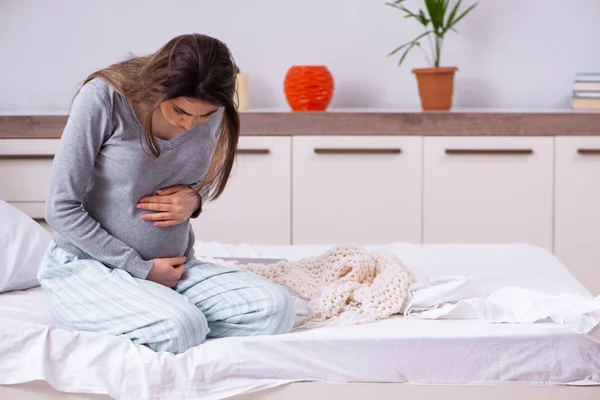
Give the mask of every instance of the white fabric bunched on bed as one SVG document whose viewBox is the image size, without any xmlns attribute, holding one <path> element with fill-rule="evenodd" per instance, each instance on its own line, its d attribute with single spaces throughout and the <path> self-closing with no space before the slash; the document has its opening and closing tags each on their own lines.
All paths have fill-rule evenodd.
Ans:
<svg viewBox="0 0 600 400">
<path fill-rule="evenodd" d="M 416 283 L 409 288 L 410 296 L 403 313 L 406 317 L 428 319 L 467 319 L 484 320 L 491 323 L 534 323 L 547 320 L 566 325 L 575 332 L 600 343 L 600 295 L 593 299 L 577 294 L 567 293 L 553 295 L 514 286 L 504 287 L 486 296 L 477 291 L 473 285 L 473 279 L 462 276 L 449 276 Z"/>
</svg>

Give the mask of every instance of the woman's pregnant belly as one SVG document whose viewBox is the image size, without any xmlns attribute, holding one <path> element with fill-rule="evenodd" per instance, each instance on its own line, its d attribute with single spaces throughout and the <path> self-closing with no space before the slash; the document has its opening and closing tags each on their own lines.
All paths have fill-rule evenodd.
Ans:
<svg viewBox="0 0 600 400">
<path fill-rule="evenodd" d="M 150 212 L 136 209 L 137 200 L 128 199 L 124 196 L 117 201 L 113 196 L 109 201 L 98 196 L 91 196 L 88 200 L 88 212 L 109 234 L 125 243 L 138 252 L 143 259 L 148 260 L 156 258 L 178 257 L 184 255 L 188 246 L 190 226 L 188 222 L 168 227 L 155 227 L 153 221 L 142 220 L 140 215 Z"/>
</svg>

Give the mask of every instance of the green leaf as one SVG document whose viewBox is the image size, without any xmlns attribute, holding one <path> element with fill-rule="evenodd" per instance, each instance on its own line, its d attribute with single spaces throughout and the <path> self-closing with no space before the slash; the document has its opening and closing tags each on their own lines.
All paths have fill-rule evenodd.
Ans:
<svg viewBox="0 0 600 400">
<path fill-rule="evenodd" d="M 441 32 L 444 27 L 443 24 L 444 24 L 443 17 L 445 13 L 445 8 L 446 0 L 425 0 L 425 3 L 435 32 Z"/>
<path fill-rule="evenodd" d="M 403 10 L 407 15 L 404 17 L 407 18 L 412 17 L 417 19 L 418 20 L 419 20 L 419 16 L 406 9 L 403 9 Z"/>
<path fill-rule="evenodd" d="M 392 3 L 386 2 L 388 3 L 384 3 L 388 6 L 402 10 L 405 7 L 397 5 L 396 3 Z"/>
<path fill-rule="evenodd" d="M 477 4 L 478 3 L 475 3 L 468 8 L 453 21 L 450 25 L 446 27 L 446 30 L 451 29 L 452 29 L 454 25 L 455 25 L 469 13 Z"/>
<path fill-rule="evenodd" d="M 392 3 L 386 2 L 385 5 L 396 8 L 400 9 L 400 5 L 399 7 L 396 3 Z"/>
<path fill-rule="evenodd" d="M 397 7 L 399 3 L 400 4 L 406 0 L 395 0 L 397 1 L 389 2 L 384 3 L 390 6 Z"/>
<path fill-rule="evenodd" d="M 414 42 L 410 41 L 412 42 L 408 42 L 398 47 L 389 53 L 388 52 L 388 56 L 391 56 L 395 54 L 403 48 L 409 45 Z"/>
<path fill-rule="evenodd" d="M 451 0 L 443 0 L 442 9 L 441 7 L 440 14 L 440 31 L 443 31 L 444 29 L 444 22 L 446 18 L 447 13 L 450 1 Z"/>
<path fill-rule="evenodd" d="M 411 17 L 416 19 L 423 23 L 421 20 L 419 15 L 415 14 L 409 10 L 404 7 L 405 6 L 398 5 L 398 2 L 394 3 L 384 3 L 387 5 L 393 7 L 402 11 L 406 13 L 407 15 L 406 14 L 404 18 L 409 18 Z"/>
<path fill-rule="evenodd" d="M 399 10 L 407 11 L 407 10 L 404 6 L 400 4 L 402 2 L 397 1 L 396 2 L 390 3 L 391 2 L 386 2 L 385 4 L 394 8 L 401 9 Z"/>
<path fill-rule="evenodd" d="M 401 65 L 411 49 L 415 46 L 420 46 L 420 43 L 418 42 L 412 42 L 410 45 L 403 54 L 398 63 L 398 66 L 402 66 Z"/>
<path fill-rule="evenodd" d="M 462 1 L 463 0 L 458 0 L 457 2 L 450 13 L 447 20 L 445 29 L 447 30 L 450 25 L 451 27 L 451 25 L 458 10 Z"/>
<path fill-rule="evenodd" d="M 421 23 L 425 26 L 427 26 L 428 25 L 430 21 L 425 15 L 423 11 L 424 10 L 419 10 L 419 19 Z"/>
<path fill-rule="evenodd" d="M 432 31 L 428 31 L 418 36 L 412 40 L 398 47 L 394 50 L 388 54 L 388 56 L 392 56 L 393 55 L 403 48 L 407 46 L 412 45 L 419 40 L 429 34 L 433 32 Z"/>
</svg>

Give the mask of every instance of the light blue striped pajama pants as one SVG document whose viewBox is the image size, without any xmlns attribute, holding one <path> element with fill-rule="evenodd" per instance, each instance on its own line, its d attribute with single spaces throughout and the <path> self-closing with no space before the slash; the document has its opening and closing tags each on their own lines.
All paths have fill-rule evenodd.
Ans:
<svg viewBox="0 0 600 400">
<path fill-rule="evenodd" d="M 46 251 L 44 267 L 38 275 L 41 285 L 48 296 L 50 311 L 59 324 L 78 330 L 100 332 L 123 336 L 140 345 L 145 345 L 154 350 L 181 353 L 203 342 L 208 338 L 235 336 L 278 334 L 290 332 L 296 320 L 294 301 L 285 289 L 244 270 L 231 270 L 214 264 L 191 260 L 185 264 L 185 271 L 176 287 L 170 288 L 150 281 L 134 278 L 124 270 L 110 268 L 95 260 L 81 259 L 66 252 L 52 242 Z"/>
</svg>

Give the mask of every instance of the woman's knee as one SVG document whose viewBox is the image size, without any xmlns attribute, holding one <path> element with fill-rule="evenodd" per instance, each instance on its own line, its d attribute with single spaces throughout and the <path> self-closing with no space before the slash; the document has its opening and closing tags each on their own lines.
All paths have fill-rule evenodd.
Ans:
<svg viewBox="0 0 600 400">
<path fill-rule="evenodd" d="M 142 328 L 139 330 L 149 329 L 143 333 L 142 338 L 143 343 L 155 351 L 164 351 L 179 354 L 184 352 L 204 342 L 209 331 L 208 325 L 205 316 L 193 305 L 189 304 L 185 304 L 186 307 L 168 307 L 155 318 L 156 322 L 150 326 Z M 138 335 L 143 332 L 133 334 Z"/>
<path fill-rule="evenodd" d="M 264 287 L 264 294 L 265 310 L 266 314 L 263 320 L 263 325 L 260 331 L 264 334 L 281 334 L 290 332 L 292 329 L 296 320 L 295 305 L 293 297 L 281 286 L 273 284 L 269 284 Z"/>
</svg>

